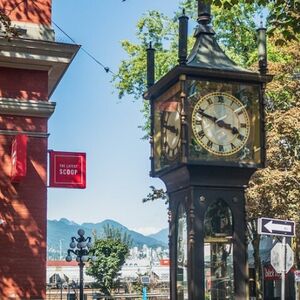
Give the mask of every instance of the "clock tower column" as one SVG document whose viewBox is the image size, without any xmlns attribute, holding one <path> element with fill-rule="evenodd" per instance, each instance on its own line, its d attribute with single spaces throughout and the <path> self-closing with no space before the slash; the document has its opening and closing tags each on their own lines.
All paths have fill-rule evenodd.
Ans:
<svg viewBox="0 0 300 300">
<path fill-rule="evenodd" d="M 0 181 L 0 219 L 4 221 L 0 226 L 0 299 L 46 299 L 46 256 L 47 228 L 47 181 L 48 121 L 55 108 L 55 103 L 50 101 L 50 97 L 78 50 L 80 46 L 54 42 L 54 32 L 51 26 L 51 0 L 39 1 L 24 1 L 0 0 L 0 9 L 11 21 L 18 31 L 18 37 L 9 39 L 0 34 Z M 27 172 L 25 177 L 16 181 L 12 179 L 12 158 L 11 154 L 12 142 L 19 133 L 27 136 L 27 151 L 25 158 L 27 165 Z"/>
</svg>

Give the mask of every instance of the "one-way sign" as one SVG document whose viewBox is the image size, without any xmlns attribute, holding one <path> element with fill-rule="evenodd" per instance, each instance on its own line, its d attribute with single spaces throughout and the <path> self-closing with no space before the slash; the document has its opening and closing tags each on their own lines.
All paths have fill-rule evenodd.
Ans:
<svg viewBox="0 0 300 300">
<path fill-rule="evenodd" d="M 290 237 L 295 236 L 295 223 L 294 221 L 282 220 L 278 219 L 264 218 L 264 217 L 258 219 L 258 232 L 259 234 L 270 235 L 274 235 Z"/>
</svg>

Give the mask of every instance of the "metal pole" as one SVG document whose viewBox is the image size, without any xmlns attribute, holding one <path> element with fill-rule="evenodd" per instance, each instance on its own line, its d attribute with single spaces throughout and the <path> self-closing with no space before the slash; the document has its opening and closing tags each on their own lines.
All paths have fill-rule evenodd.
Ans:
<svg viewBox="0 0 300 300">
<path fill-rule="evenodd" d="M 298 289 L 298 285 L 296 280 L 295 279 L 294 277 L 294 281 L 295 295 L 295 300 L 299 300 Z"/>
<path fill-rule="evenodd" d="M 155 50 L 156 49 L 152 48 L 152 43 L 150 42 L 149 46 L 147 49 L 147 87 L 149 88 L 154 85 L 155 79 Z"/>
<path fill-rule="evenodd" d="M 179 18 L 179 37 L 178 56 L 178 60 L 181 65 L 186 64 L 187 60 L 187 48 L 188 28 L 188 19 L 189 19 L 185 14 L 184 9 L 183 12 L 181 16 Z"/>
<path fill-rule="evenodd" d="M 281 300 L 284 300 L 285 298 L 285 282 L 286 264 L 286 237 L 283 237 L 282 242 L 282 254 L 283 252 L 282 260 L 283 258 L 282 266 L 283 266 L 281 274 Z"/>
<path fill-rule="evenodd" d="M 63 286 L 61 281 L 60 285 L 60 289 L 61 295 L 60 296 L 61 300 L 62 300 L 62 294 Z"/>
<path fill-rule="evenodd" d="M 60 254 L 59 259 L 62 260 L 62 239 L 59 240 L 59 244 Z"/>
<path fill-rule="evenodd" d="M 266 32 L 266 28 L 265 28 L 262 27 L 257 30 L 258 34 L 258 54 L 259 66 L 259 70 L 261 74 L 266 74 L 267 72 L 267 51 Z"/>
<path fill-rule="evenodd" d="M 147 300 L 147 288 L 145 285 L 143 288 L 143 300 Z"/>
<path fill-rule="evenodd" d="M 79 263 L 80 275 L 80 298 L 78 299 L 83 300 L 84 300 L 84 296 L 83 281 L 83 271 L 84 263 L 82 262 Z"/>
</svg>

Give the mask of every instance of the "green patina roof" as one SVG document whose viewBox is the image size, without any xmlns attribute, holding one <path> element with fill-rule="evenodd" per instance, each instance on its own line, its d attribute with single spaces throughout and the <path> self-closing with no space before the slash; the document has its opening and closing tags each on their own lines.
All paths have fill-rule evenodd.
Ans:
<svg viewBox="0 0 300 300">
<path fill-rule="evenodd" d="M 232 61 L 223 51 L 218 44 L 215 38 L 215 33 L 212 28 L 208 25 L 199 24 L 195 33 L 196 41 L 192 50 L 188 58 L 187 65 L 188 66 L 211 69 L 226 71 L 240 72 L 244 72 L 255 73 L 239 66 Z"/>
</svg>

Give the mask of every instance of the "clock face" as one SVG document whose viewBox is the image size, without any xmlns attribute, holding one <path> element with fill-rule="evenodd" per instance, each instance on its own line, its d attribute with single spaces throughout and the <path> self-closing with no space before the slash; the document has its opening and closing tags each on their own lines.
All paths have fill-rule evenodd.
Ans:
<svg viewBox="0 0 300 300">
<path fill-rule="evenodd" d="M 162 133 L 163 151 L 167 158 L 171 160 L 175 159 L 178 156 L 180 147 L 181 125 L 181 119 L 180 114 L 178 110 L 170 112 L 168 111 L 163 112 L 162 123 Z"/>
<path fill-rule="evenodd" d="M 192 129 L 197 143 L 209 152 L 218 156 L 229 156 L 235 154 L 243 148 L 247 142 L 250 134 L 250 120 L 245 106 L 236 98 L 230 94 L 219 92 L 214 92 L 206 95 L 198 100 L 192 112 Z"/>
</svg>

